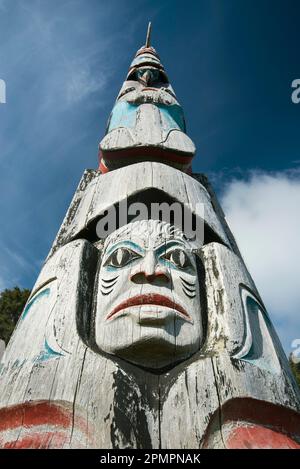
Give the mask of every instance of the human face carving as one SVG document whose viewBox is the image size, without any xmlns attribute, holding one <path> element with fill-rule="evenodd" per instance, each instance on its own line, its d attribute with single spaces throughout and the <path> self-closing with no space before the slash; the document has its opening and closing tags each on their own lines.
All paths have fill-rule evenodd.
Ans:
<svg viewBox="0 0 300 469">
<path fill-rule="evenodd" d="M 132 223 L 121 228 L 108 237 L 104 245 L 102 260 L 100 268 L 95 323 L 95 338 L 97 346 L 104 352 L 118 356 L 139 365 L 152 368 L 161 368 L 188 357 L 199 350 L 203 336 L 199 286 L 195 259 L 190 245 L 182 233 L 167 223 L 151 220 Z"/>
</svg>

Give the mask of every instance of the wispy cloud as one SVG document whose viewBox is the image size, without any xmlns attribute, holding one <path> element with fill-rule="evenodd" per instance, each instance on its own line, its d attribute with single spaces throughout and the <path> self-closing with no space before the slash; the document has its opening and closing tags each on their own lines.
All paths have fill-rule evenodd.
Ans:
<svg viewBox="0 0 300 469">
<path fill-rule="evenodd" d="M 126 58 L 125 51 L 137 46 L 133 37 L 138 25 L 144 21 L 141 12 L 135 16 L 136 4 L 126 5 L 119 1 L 101 2 L 97 0 L 53 0 L 49 1 L 32 0 L 28 3 L 21 0 L 8 1 L 0 0 L 0 54 L 1 76 L 7 83 L 7 105 L 0 107 L 0 184 L 2 196 L 0 200 L 0 213 L 2 220 L 0 234 L 0 289 L 17 285 L 28 287 L 32 285 L 39 270 L 41 260 L 46 257 L 84 168 L 97 166 L 97 146 L 105 127 L 114 100 L 131 57 Z"/>
<path fill-rule="evenodd" d="M 275 323 L 286 350 L 290 350 L 292 340 L 300 337 L 300 219 L 299 215 L 300 199 L 300 171 L 296 169 L 277 173 L 266 173 L 259 171 L 249 172 L 247 180 L 239 180 L 235 179 L 228 183 L 221 201 L 229 224 L 232 229 L 247 265 Z"/>
</svg>

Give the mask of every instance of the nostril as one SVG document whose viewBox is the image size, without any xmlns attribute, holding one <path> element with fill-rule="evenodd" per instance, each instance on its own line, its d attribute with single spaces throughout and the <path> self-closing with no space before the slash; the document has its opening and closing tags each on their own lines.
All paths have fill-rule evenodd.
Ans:
<svg viewBox="0 0 300 469">
<path fill-rule="evenodd" d="M 165 284 L 169 283 L 170 279 L 166 273 L 162 272 L 157 272 L 150 274 L 145 273 L 147 272 L 140 272 L 133 274 L 130 278 L 131 281 L 135 283 L 141 284 L 142 283 L 155 283 L 159 285 L 161 284 Z"/>
<path fill-rule="evenodd" d="M 144 276 L 143 273 L 139 272 L 137 273 L 136 273 L 130 276 L 130 280 L 135 283 L 142 283 L 142 280 Z"/>
<path fill-rule="evenodd" d="M 154 282 L 156 280 L 167 282 L 169 281 L 169 278 L 165 273 L 161 272 L 156 272 L 156 273 L 148 275 L 147 274 L 145 275 L 148 281 L 150 282 Z"/>
<path fill-rule="evenodd" d="M 145 278 L 146 278 L 148 282 L 152 283 L 155 279 L 157 276 L 154 274 L 145 274 Z"/>
</svg>

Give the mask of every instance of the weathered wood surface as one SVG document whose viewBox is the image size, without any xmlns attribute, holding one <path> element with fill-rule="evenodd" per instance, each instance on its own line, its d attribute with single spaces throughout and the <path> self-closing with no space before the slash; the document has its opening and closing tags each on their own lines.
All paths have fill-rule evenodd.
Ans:
<svg viewBox="0 0 300 469">
<path fill-rule="evenodd" d="M 162 376 L 160 380 L 161 394 L 161 447 L 166 449 L 179 448 L 187 449 L 190 448 L 199 448 L 204 440 L 205 435 L 212 416 L 219 409 L 219 403 L 215 379 L 213 366 L 210 358 L 204 358 L 198 354 L 186 363 L 181 365 Z"/>
<path fill-rule="evenodd" d="M 214 448 L 259 447 L 300 448 L 300 396 L 285 355 L 260 297 L 243 261 L 218 201 L 204 175 L 189 176 L 181 172 L 189 169 L 196 148 L 186 133 L 184 115 L 156 52 L 151 46 L 148 33 L 145 47 L 138 51 L 112 112 L 105 137 L 100 144 L 101 171 L 114 170 L 105 174 L 90 170 L 85 172 L 50 252 L 0 363 L 0 448 Z M 134 201 L 143 202 L 147 209 L 152 202 L 179 203 L 204 227 L 204 238 L 198 235 L 193 241 L 178 224 L 147 213 L 139 221 L 127 220 L 127 207 L 109 234 L 98 235 L 96 225 L 105 214 Z"/>
<path fill-rule="evenodd" d="M 0 369 L 0 447 L 99 448 L 158 448 L 243 447 L 243 432 L 251 431 L 251 446 L 263 444 L 263 435 L 267 427 L 272 434 L 272 443 L 291 448 L 299 443 L 299 395 L 286 359 L 255 286 L 241 258 L 233 251 L 220 216 L 213 208 L 207 190 L 191 177 L 160 164 L 147 163 L 135 165 L 104 175 L 91 174 L 86 176 L 66 218 L 66 223 L 57 239 L 55 253 L 46 261 L 1 362 Z M 193 252 L 204 265 L 205 278 L 198 276 L 199 288 L 206 298 L 207 308 L 199 307 L 199 315 L 206 314 L 205 340 L 189 358 L 170 368 L 155 371 L 135 365 L 133 357 L 128 360 L 99 349 L 95 336 L 95 324 L 102 300 L 98 292 L 105 246 L 82 239 L 67 241 L 79 233 L 108 206 L 148 187 L 158 188 L 166 194 L 194 207 L 199 201 L 207 206 L 208 222 L 228 244 L 213 242 L 196 247 Z M 117 344 L 126 329 L 120 328 L 110 339 Z M 138 287 L 140 295 L 151 291 L 141 281 Z M 174 300 L 177 278 L 174 274 L 170 294 Z M 134 278 L 135 270 L 130 268 L 127 277 Z M 137 241 L 129 229 L 129 242 Z M 263 410 L 255 414 L 250 410 L 256 407 Z M 273 434 L 281 435 L 278 441 Z"/>
<path fill-rule="evenodd" d="M 185 171 L 190 167 L 190 162 L 196 151 L 194 143 L 186 134 L 186 128 L 183 110 L 177 99 L 158 56 L 153 48 L 146 48 L 138 53 L 131 65 L 127 79 L 124 83 L 111 113 L 105 135 L 99 146 L 101 161 L 100 167 L 103 172 L 121 167 L 125 164 L 131 164 L 140 161 L 163 161 L 168 160 L 168 164 Z"/>
<path fill-rule="evenodd" d="M 196 150 L 194 144 L 190 138 L 179 129 L 173 128 L 174 129 L 164 128 L 162 124 L 163 119 L 163 115 L 159 107 L 154 104 L 140 104 L 136 113 L 135 126 L 132 128 L 121 127 L 110 131 L 100 143 L 100 147 L 103 153 L 116 151 L 130 149 L 138 147 L 149 147 L 154 146 L 168 151 L 172 150 L 183 154 L 194 155 Z M 150 92 L 147 92 L 147 100 L 151 100 Z"/>
<path fill-rule="evenodd" d="M 84 194 L 89 183 L 92 183 L 95 177 L 99 175 L 99 171 L 90 169 L 89 170 L 85 170 L 82 176 L 74 195 L 66 214 L 63 221 L 60 229 L 58 232 L 53 244 L 55 246 L 55 250 L 61 246 L 65 244 L 65 240 L 66 232 L 67 228 L 72 221 L 75 216 L 79 204 Z M 49 257 L 53 252 L 53 246 L 48 256 Z"/>
<path fill-rule="evenodd" d="M 78 192 L 60 229 L 52 248 L 51 253 L 55 252 L 58 246 L 65 244 L 79 235 L 98 217 L 115 205 L 139 193 L 155 189 L 161 191 L 182 204 L 202 219 L 204 210 L 204 218 L 206 223 L 220 238 L 226 244 L 230 245 L 227 235 L 212 205 L 210 197 L 205 187 L 189 176 L 180 171 L 160 163 L 145 162 L 136 164 L 119 169 L 103 175 L 99 173 L 94 176 L 84 192 Z"/>
</svg>

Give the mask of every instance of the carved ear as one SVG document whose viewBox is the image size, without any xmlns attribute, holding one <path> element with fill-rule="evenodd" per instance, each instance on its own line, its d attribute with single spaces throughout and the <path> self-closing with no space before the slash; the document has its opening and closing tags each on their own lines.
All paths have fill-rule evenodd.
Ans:
<svg viewBox="0 0 300 469">
<path fill-rule="evenodd" d="M 57 280 L 57 297 L 53 310 L 46 327 L 45 335 L 46 341 L 50 348 L 57 353 L 63 354 L 72 354 L 75 343 L 78 336 L 85 342 L 90 333 L 92 310 L 94 285 L 99 255 L 99 250 L 94 247 L 91 243 L 85 240 L 77 240 L 68 244 L 56 253 L 56 259 L 49 258 L 48 263 L 54 263 L 55 273 Z"/>
<path fill-rule="evenodd" d="M 90 242 L 83 240 L 76 240 L 62 247 L 52 256 L 46 262 L 35 284 L 31 295 L 18 322 L 18 333 L 13 335 L 7 347 L 11 364 L 15 361 L 27 363 L 30 367 L 35 363 L 44 362 L 48 360 L 63 358 L 72 354 L 76 349 L 79 339 L 77 330 L 81 331 L 83 338 L 88 326 L 92 309 L 93 288 L 98 258 L 98 251 Z"/>
<path fill-rule="evenodd" d="M 277 352 L 278 350 L 281 351 L 281 345 L 279 348 L 279 341 L 265 309 L 255 296 L 245 286 L 241 285 L 240 290 L 244 314 L 245 330 L 245 339 L 239 351 L 232 356 L 233 358 L 248 362 L 263 369 L 273 373 L 281 373 L 281 367 Z"/>
<path fill-rule="evenodd" d="M 253 282 L 241 259 L 228 248 L 218 243 L 209 243 L 197 251 L 203 262 L 205 270 L 205 279 L 207 295 L 207 336 L 206 341 L 200 352 L 204 355 L 216 355 L 226 350 L 231 358 L 248 362 L 272 373 L 279 373 L 283 367 L 290 376 L 285 354 Z"/>
<path fill-rule="evenodd" d="M 84 241 L 85 245 L 85 249 L 81 257 L 80 270 L 80 277 L 78 280 L 77 303 L 76 314 L 76 324 L 78 334 L 85 344 L 91 348 L 95 348 L 95 336 L 94 332 L 96 300 L 97 294 L 96 288 L 98 283 L 97 280 L 99 273 L 102 255 L 102 244 L 99 243 L 96 247 L 88 241 Z"/>
<path fill-rule="evenodd" d="M 198 254 L 201 258 L 205 269 L 205 282 L 207 297 L 207 338 L 202 351 L 204 355 L 215 355 L 225 350 L 231 355 L 239 351 L 244 343 L 245 331 L 245 316 L 243 310 L 239 287 L 241 283 L 247 286 L 247 288 L 256 294 L 255 286 L 242 261 L 231 249 L 219 243 L 212 242 L 199 249 Z M 259 298 L 258 292 L 256 297 Z"/>
<path fill-rule="evenodd" d="M 99 254 L 99 251 L 89 242 L 85 240 L 77 240 L 69 243 L 46 262 L 52 264 L 55 270 L 56 282 L 56 300 L 46 326 L 45 331 L 45 339 L 46 357 L 49 350 L 52 354 L 61 355 L 72 354 L 77 341 L 78 335 L 85 342 L 90 332 L 90 328 L 92 313 L 93 292 Z"/>
<path fill-rule="evenodd" d="M 207 336 L 207 300 L 206 279 L 206 275 L 204 265 L 200 256 L 198 250 L 194 250 L 193 252 L 195 256 L 197 272 L 197 277 L 199 286 L 200 298 L 200 312 L 202 320 L 203 336 L 202 342 L 200 345 L 200 350 L 206 342 Z"/>
</svg>

